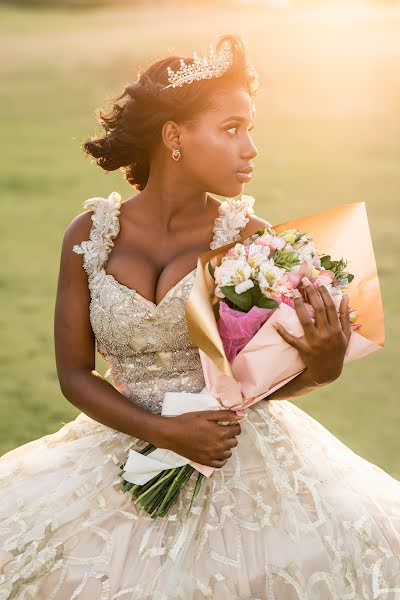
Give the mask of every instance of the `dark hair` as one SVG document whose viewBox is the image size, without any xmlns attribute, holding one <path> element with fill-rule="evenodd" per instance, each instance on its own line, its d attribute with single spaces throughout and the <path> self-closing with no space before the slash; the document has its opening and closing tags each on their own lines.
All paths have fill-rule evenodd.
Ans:
<svg viewBox="0 0 400 600">
<path fill-rule="evenodd" d="M 148 180 L 151 152 L 160 143 L 163 124 L 169 119 L 182 123 L 193 124 L 200 112 L 212 107 L 212 94 L 233 84 L 244 87 L 252 97 L 258 89 L 258 74 L 247 61 L 246 48 L 242 38 L 236 34 L 229 34 L 220 37 L 215 47 L 217 53 L 223 44 L 228 44 L 232 52 L 232 66 L 220 77 L 194 81 L 190 84 L 184 84 L 180 87 L 163 89 L 168 83 L 167 68 L 177 71 L 180 67 L 181 57 L 171 56 L 158 61 L 139 71 L 137 80 L 127 85 L 121 95 L 113 99 L 112 109 L 107 113 L 100 109 L 96 110 L 97 121 L 105 128 L 105 134 L 99 137 L 92 137 L 82 145 L 83 151 L 96 159 L 96 163 L 106 171 L 122 170 L 128 182 L 137 189 L 143 190 Z M 188 66 L 194 62 L 194 58 L 183 58 Z"/>
</svg>

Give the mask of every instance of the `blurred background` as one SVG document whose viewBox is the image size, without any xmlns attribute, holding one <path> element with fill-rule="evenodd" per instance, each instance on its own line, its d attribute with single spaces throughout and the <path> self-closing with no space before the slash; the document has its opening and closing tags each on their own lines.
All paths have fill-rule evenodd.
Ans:
<svg viewBox="0 0 400 600">
<path fill-rule="evenodd" d="M 400 254 L 399 230 L 400 166 L 400 2 L 337 2 L 302 0 L 167 2 L 13 0 L 0 3 L 0 35 L 2 95 L 0 107 L 2 158 L 0 167 L 1 205 L 0 231 L 2 262 L 0 282 L 1 305 L 0 390 L 0 453 L 56 430 L 80 413 L 60 393 L 56 372 L 53 341 L 53 316 L 62 237 L 69 222 L 82 211 L 84 199 L 118 191 L 124 200 L 138 192 L 124 180 L 121 172 L 105 173 L 82 154 L 80 143 L 99 130 L 93 113 L 136 77 L 138 68 L 171 52 L 190 57 L 194 49 L 201 53 L 223 33 L 241 33 L 246 41 L 251 59 L 260 74 L 261 86 L 256 99 L 254 139 L 259 151 L 252 180 L 243 191 L 256 197 L 255 213 L 274 224 L 346 203 L 366 202 L 383 297 L 386 325 L 386 348 L 345 368 L 341 377 L 331 385 L 296 400 L 296 404 L 319 421 L 357 453 L 400 479 L 399 323 L 399 287 L 396 262 Z M 107 367 L 98 356 L 96 368 L 103 375 Z"/>
</svg>

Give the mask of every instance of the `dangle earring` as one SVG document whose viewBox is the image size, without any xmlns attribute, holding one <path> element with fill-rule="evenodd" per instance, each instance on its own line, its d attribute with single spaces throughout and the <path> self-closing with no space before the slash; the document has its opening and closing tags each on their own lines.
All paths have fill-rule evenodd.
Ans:
<svg viewBox="0 0 400 600">
<path fill-rule="evenodd" d="M 171 155 L 174 160 L 177 161 L 180 159 L 181 155 L 181 153 L 179 149 L 174 149 Z"/>
</svg>

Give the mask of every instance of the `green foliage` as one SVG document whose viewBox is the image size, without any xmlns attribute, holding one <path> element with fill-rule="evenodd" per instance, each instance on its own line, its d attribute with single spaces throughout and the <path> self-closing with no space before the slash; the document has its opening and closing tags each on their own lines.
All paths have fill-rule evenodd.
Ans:
<svg viewBox="0 0 400 600">
<path fill-rule="evenodd" d="M 276 308 L 280 305 L 275 300 L 268 298 L 263 294 L 258 286 L 254 285 L 253 287 L 239 294 L 235 292 L 235 286 L 222 286 L 221 289 L 227 300 L 230 307 L 243 312 L 248 312 L 253 306 L 257 306 L 261 308 Z"/>
<path fill-rule="evenodd" d="M 295 265 L 300 264 L 300 260 L 293 251 L 287 250 L 284 248 L 280 249 L 276 249 L 271 252 L 268 257 L 274 260 L 275 265 L 281 268 L 285 268 L 287 271 L 291 271 Z"/>
<path fill-rule="evenodd" d="M 248 312 L 253 305 L 253 299 L 250 290 L 246 290 L 244 293 L 239 294 L 235 292 L 235 286 L 221 286 L 221 291 L 230 302 L 228 305 L 234 308 L 243 312 Z"/>
<path fill-rule="evenodd" d="M 341 279 L 339 280 L 346 279 L 350 283 L 354 279 L 354 275 L 345 270 L 345 268 L 347 265 L 347 261 L 343 258 L 339 260 L 332 260 L 330 255 L 324 255 L 320 257 L 321 264 L 325 270 L 329 270 L 333 272 L 335 276 L 335 279 Z"/>
</svg>

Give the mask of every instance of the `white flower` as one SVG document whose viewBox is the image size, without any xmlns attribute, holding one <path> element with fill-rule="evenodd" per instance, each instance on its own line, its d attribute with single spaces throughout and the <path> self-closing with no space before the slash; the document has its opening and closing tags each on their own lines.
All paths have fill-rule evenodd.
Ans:
<svg viewBox="0 0 400 600">
<path fill-rule="evenodd" d="M 285 272 L 285 269 L 277 267 L 272 259 L 267 259 L 262 262 L 259 268 L 258 276 L 258 280 L 260 288 L 263 292 L 268 291 L 272 291 L 277 282 L 281 279 Z"/>
<path fill-rule="evenodd" d="M 252 277 L 256 278 L 260 266 L 263 261 L 267 258 L 270 253 L 270 249 L 269 246 L 265 246 L 259 245 L 252 243 L 249 247 L 248 252 L 247 261 L 252 271 Z"/>
<path fill-rule="evenodd" d="M 222 262 L 227 259 L 246 259 L 246 251 L 244 245 L 240 243 L 236 243 L 234 247 L 233 247 L 228 250 L 227 256 L 223 257 Z"/>
<path fill-rule="evenodd" d="M 246 291 L 252 287 L 254 287 L 254 282 L 250 279 L 248 279 L 240 283 L 235 286 L 235 291 L 237 294 L 241 294 L 241 293 Z"/>
<path fill-rule="evenodd" d="M 251 276 L 251 268 L 246 260 L 238 260 L 230 259 L 222 262 L 220 266 L 215 268 L 214 274 L 216 283 L 219 287 L 236 285 L 248 280 Z"/>
<path fill-rule="evenodd" d="M 312 257 L 316 252 L 316 250 L 312 239 L 308 234 L 304 234 L 297 242 L 293 244 L 293 248 L 297 251 L 299 255 L 305 258 Z"/>
</svg>

